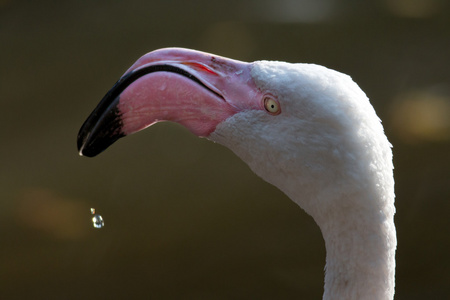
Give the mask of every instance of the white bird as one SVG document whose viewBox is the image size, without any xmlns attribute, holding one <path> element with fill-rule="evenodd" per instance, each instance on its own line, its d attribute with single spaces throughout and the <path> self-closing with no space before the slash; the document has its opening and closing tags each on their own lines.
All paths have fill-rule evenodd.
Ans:
<svg viewBox="0 0 450 300">
<path fill-rule="evenodd" d="M 394 294 L 396 232 L 394 222 L 394 184 L 391 146 L 386 137 L 379 119 L 365 94 L 349 76 L 314 64 L 294 64 L 272 61 L 259 61 L 247 63 L 192 50 L 177 48 L 168 48 L 151 52 L 143 56 L 129 69 L 106 95 L 81 128 L 78 138 L 78 147 L 81 155 L 96 156 L 119 138 L 140 130 L 160 121 L 172 121 L 182 124 L 195 134 L 219 143 L 231 149 L 258 175 L 281 190 L 310 215 L 320 227 L 326 245 L 326 260 L 325 283 L 323 299 L 392 299 Z"/>
</svg>

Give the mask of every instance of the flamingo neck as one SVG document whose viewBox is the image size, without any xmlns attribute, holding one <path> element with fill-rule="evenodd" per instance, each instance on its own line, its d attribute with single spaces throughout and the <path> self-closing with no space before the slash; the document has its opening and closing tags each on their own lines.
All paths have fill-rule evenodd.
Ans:
<svg viewBox="0 0 450 300">
<path fill-rule="evenodd" d="M 395 260 L 396 239 L 393 218 L 379 210 L 362 212 L 351 211 L 347 213 L 335 212 L 336 215 L 328 215 L 328 221 L 318 222 L 325 240 L 326 252 L 325 284 L 323 299 L 393 299 L 394 292 Z"/>
<path fill-rule="evenodd" d="M 299 154 L 283 144 L 277 149 L 278 144 L 270 145 L 274 149 L 270 152 L 264 152 L 268 143 L 257 143 L 250 134 L 239 134 L 244 126 L 235 126 L 235 120 L 246 116 L 242 114 L 219 126 L 210 138 L 227 146 L 246 162 L 254 172 L 270 183 L 276 186 L 313 218 L 321 229 L 327 250 L 324 299 L 368 299 L 387 300 L 393 298 L 394 292 L 396 235 L 394 223 L 394 182 L 392 174 L 392 158 L 389 145 L 385 138 L 378 144 L 367 146 L 368 152 L 339 149 L 347 144 L 339 140 L 333 147 L 295 147 Z M 243 143 L 240 136 L 244 136 L 248 139 Z M 330 155 L 330 149 L 337 149 Z M 295 159 L 290 159 L 293 154 Z"/>
</svg>

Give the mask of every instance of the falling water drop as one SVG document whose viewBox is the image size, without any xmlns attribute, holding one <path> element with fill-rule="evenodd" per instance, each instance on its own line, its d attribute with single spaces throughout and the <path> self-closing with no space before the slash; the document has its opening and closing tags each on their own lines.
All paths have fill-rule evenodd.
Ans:
<svg viewBox="0 0 450 300">
<path fill-rule="evenodd" d="M 96 228 L 100 228 L 104 227 L 104 222 L 102 216 L 98 214 L 95 214 L 92 219 L 93 225 Z"/>
<path fill-rule="evenodd" d="M 104 227 L 104 223 L 103 219 L 101 215 L 95 213 L 95 208 L 91 208 L 91 214 L 93 215 L 92 220 L 93 226 L 96 228 L 100 228 Z"/>
</svg>

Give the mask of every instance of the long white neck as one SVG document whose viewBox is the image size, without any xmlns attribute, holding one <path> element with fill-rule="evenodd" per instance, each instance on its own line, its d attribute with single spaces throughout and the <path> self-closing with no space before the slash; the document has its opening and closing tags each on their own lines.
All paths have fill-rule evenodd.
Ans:
<svg viewBox="0 0 450 300">
<path fill-rule="evenodd" d="M 313 205 L 303 207 L 314 219 L 320 228 L 325 242 L 326 252 L 325 282 L 323 299 L 357 299 L 386 300 L 393 299 L 395 282 L 395 266 L 396 232 L 393 217 L 395 210 L 393 203 L 393 193 L 391 198 L 384 191 L 385 187 L 368 188 L 364 184 L 350 191 L 349 188 L 325 190 L 316 197 L 312 203 L 322 203 L 326 201 L 331 204 L 327 209 Z M 298 188 L 292 193 L 288 190 L 283 190 L 289 186 L 280 187 L 291 199 L 300 204 L 304 204 L 304 195 L 301 191 L 307 189 Z M 330 194 L 334 194 L 334 198 Z"/>
<path fill-rule="evenodd" d="M 263 153 L 259 155 L 248 155 L 262 149 L 263 145 L 254 148 L 240 147 L 243 143 L 239 140 L 227 139 L 225 144 L 249 164 L 253 171 L 267 181 L 275 185 L 314 218 L 322 232 L 327 252 L 324 294 L 323 299 L 365 299 L 386 300 L 393 299 L 394 291 L 396 235 L 394 223 L 394 183 L 392 173 L 392 163 L 389 145 L 386 139 L 379 145 L 372 145 L 370 150 L 383 146 L 384 151 L 378 151 L 380 157 L 374 157 L 372 150 L 369 154 L 363 152 L 357 155 L 346 151 L 337 151 L 339 159 L 312 151 L 310 155 L 303 153 L 294 160 L 278 160 L 276 164 L 265 165 L 264 160 L 254 160 L 253 157 L 263 157 Z M 236 128 L 223 126 L 212 137 L 215 141 L 223 143 L 223 136 Z M 300 169 L 296 163 L 302 158 L 303 164 Z M 360 156 L 367 156 L 372 158 L 363 160 Z M 280 151 L 290 151 L 289 147 Z M 320 157 L 314 161 L 313 156 Z M 325 152 L 330 152 L 326 147 Z"/>
<path fill-rule="evenodd" d="M 391 155 L 389 147 L 384 143 L 374 144 L 368 153 L 362 153 L 358 155 L 347 155 L 336 161 L 331 158 L 327 159 L 323 155 L 324 165 L 330 167 L 324 171 L 324 167 L 314 164 L 308 171 L 298 172 L 296 180 L 288 180 L 279 176 L 275 179 L 267 178 L 269 182 L 273 182 L 293 200 L 312 216 L 320 228 L 325 242 L 326 250 L 326 268 L 324 294 L 323 299 L 367 299 L 386 300 L 393 299 L 395 282 L 395 267 L 396 233 L 394 222 L 394 216 L 395 212 Z M 385 144 L 384 151 L 377 151 L 378 155 L 374 155 L 375 151 L 371 151 Z M 360 156 L 367 156 L 372 158 L 363 160 Z M 290 178 L 294 176 L 287 174 Z"/>
<path fill-rule="evenodd" d="M 392 299 L 394 294 L 395 260 L 396 239 L 393 218 L 381 210 L 371 211 L 364 211 L 364 207 L 352 212 L 352 207 L 349 212 L 336 211 L 334 216 L 328 215 L 328 220 L 322 220 L 318 222 L 322 232 L 326 248 L 326 269 L 324 293 L 324 299 Z"/>
<path fill-rule="evenodd" d="M 386 300 L 393 299 L 394 291 L 396 235 L 394 223 L 394 182 L 392 174 L 392 158 L 389 144 L 385 138 L 378 142 L 371 141 L 370 147 L 363 147 L 361 151 L 350 152 L 345 149 L 347 142 L 339 142 L 331 147 L 317 147 L 311 151 L 305 151 L 300 155 L 294 156 L 295 160 L 271 158 L 273 157 L 253 154 L 268 145 L 255 143 L 255 147 L 242 147 L 253 144 L 247 140 L 245 145 L 240 139 L 223 139 L 223 136 L 241 136 L 232 133 L 240 128 L 233 125 L 224 124 L 210 138 L 227 146 L 250 165 L 253 171 L 267 181 L 275 185 L 314 218 L 322 232 L 327 252 L 324 295 L 323 299 L 367 299 Z M 288 147 L 281 147 L 278 152 L 280 157 L 286 157 L 293 151 Z M 275 159 L 276 163 L 268 163 L 271 159 Z M 325 153 L 319 153 L 322 148 Z"/>
</svg>

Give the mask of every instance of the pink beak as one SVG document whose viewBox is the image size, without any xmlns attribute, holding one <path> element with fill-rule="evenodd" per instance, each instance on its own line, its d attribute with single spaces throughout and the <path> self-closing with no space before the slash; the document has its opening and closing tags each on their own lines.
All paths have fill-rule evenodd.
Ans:
<svg viewBox="0 0 450 300">
<path fill-rule="evenodd" d="M 170 48 L 153 51 L 143 56 L 127 71 L 104 97 L 82 126 L 78 135 L 78 147 L 80 155 L 92 157 L 103 151 L 121 137 L 137 132 L 157 122 L 164 121 L 173 121 L 183 125 L 196 135 L 203 137 L 209 136 L 215 129 L 217 125 L 236 113 L 246 110 L 263 110 L 262 93 L 256 86 L 250 74 L 251 64 L 192 50 L 176 48 Z"/>
</svg>

